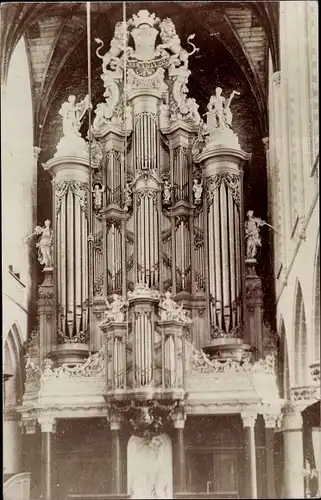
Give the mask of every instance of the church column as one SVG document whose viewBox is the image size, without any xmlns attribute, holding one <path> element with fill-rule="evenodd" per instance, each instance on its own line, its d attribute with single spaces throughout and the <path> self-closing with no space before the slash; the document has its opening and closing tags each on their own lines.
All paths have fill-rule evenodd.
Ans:
<svg viewBox="0 0 321 500">
<path fill-rule="evenodd" d="M 289 403 L 283 409 L 283 428 L 284 450 L 284 498 L 304 498 L 304 488 L 303 469 L 304 465 L 303 444 L 303 436 L 302 432 L 303 420 L 300 411 Z"/>
<path fill-rule="evenodd" d="M 42 440 L 41 457 L 42 469 L 41 473 L 42 481 L 42 490 L 43 500 L 52 500 L 53 496 L 52 485 L 53 487 L 52 468 L 52 436 L 55 431 L 55 419 L 52 417 L 39 417 L 38 421 L 41 426 Z"/>
<path fill-rule="evenodd" d="M 257 499 L 257 471 L 256 456 L 255 433 L 255 425 L 257 414 L 253 412 L 245 412 L 241 414 L 242 419 L 244 428 L 244 440 L 245 462 L 245 471 L 246 483 L 247 497 L 253 499 Z"/>
<path fill-rule="evenodd" d="M 16 409 L 5 407 L 3 414 L 3 439 L 6 444 L 3 449 L 3 470 L 4 474 L 15 474 L 21 472 L 22 439 L 18 416 L 15 410 Z"/>
<path fill-rule="evenodd" d="M 185 434 L 184 432 L 186 416 L 182 410 L 180 410 L 173 415 L 174 435 L 174 459 L 175 481 L 175 489 L 176 493 L 181 493 L 186 491 L 186 468 L 185 445 Z"/>
<path fill-rule="evenodd" d="M 266 498 L 276 498 L 275 493 L 275 484 L 274 461 L 274 432 L 276 421 L 276 415 L 264 415 L 265 429 L 265 440 L 266 462 Z"/>
<path fill-rule="evenodd" d="M 120 435 L 121 421 L 118 415 L 112 415 L 109 422 L 110 426 L 111 436 L 111 493 L 117 495 L 121 493 L 121 450 Z"/>
</svg>

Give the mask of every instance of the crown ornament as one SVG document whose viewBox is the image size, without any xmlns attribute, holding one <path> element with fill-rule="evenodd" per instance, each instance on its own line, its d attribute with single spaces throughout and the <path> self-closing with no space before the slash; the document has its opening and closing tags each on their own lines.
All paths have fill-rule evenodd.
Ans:
<svg viewBox="0 0 321 500">
<path fill-rule="evenodd" d="M 132 20 L 129 21 L 129 24 L 137 28 L 143 24 L 148 25 L 151 27 L 160 22 L 160 19 L 155 17 L 155 13 L 151 14 L 150 14 L 148 10 L 140 10 L 137 15 L 133 13 Z"/>
</svg>

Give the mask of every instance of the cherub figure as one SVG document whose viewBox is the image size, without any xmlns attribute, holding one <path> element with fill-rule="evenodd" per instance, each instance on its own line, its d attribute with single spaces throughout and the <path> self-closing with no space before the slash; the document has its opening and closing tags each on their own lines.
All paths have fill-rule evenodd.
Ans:
<svg viewBox="0 0 321 500">
<path fill-rule="evenodd" d="M 164 181 L 163 192 L 163 198 L 164 204 L 170 204 L 171 201 L 172 187 L 169 181 L 167 180 Z"/>
<path fill-rule="evenodd" d="M 124 193 L 124 205 L 126 210 L 128 210 L 128 208 L 132 206 L 132 189 L 131 182 L 129 181 L 127 181 Z"/>
<path fill-rule="evenodd" d="M 63 134 L 65 137 L 70 136 L 81 136 L 79 131 L 81 124 L 86 112 L 91 106 L 88 95 L 80 102 L 76 105 L 76 96 L 70 95 L 67 101 L 63 103 L 58 113 L 63 117 Z"/>
<path fill-rule="evenodd" d="M 93 201 L 94 209 L 96 210 L 100 210 L 102 207 L 103 200 L 102 198 L 102 194 L 105 190 L 105 186 L 101 186 L 101 184 L 97 183 L 95 183 L 92 190 L 93 196 Z"/>
<path fill-rule="evenodd" d="M 195 204 L 200 204 L 201 202 L 202 195 L 203 189 L 203 181 L 198 179 L 194 179 L 193 182 L 193 189 L 195 201 Z"/>
</svg>

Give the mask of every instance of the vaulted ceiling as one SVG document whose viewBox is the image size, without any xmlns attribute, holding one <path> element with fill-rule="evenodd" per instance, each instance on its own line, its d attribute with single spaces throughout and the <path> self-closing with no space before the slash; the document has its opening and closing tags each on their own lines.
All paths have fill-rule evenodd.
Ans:
<svg viewBox="0 0 321 500">
<path fill-rule="evenodd" d="M 146 8 L 162 18 L 171 17 L 184 46 L 186 38 L 190 33 L 195 33 L 195 43 L 200 49 L 199 55 L 193 61 L 193 72 L 199 94 L 204 100 L 208 99 L 213 89 L 213 78 L 217 78 L 215 67 L 218 53 L 234 61 L 235 70 L 246 83 L 254 96 L 261 121 L 262 133 L 267 129 L 267 78 L 268 48 L 270 48 L 274 69 L 278 69 L 279 64 L 278 49 L 278 2 L 227 2 L 126 2 L 127 18 L 140 9 Z M 71 2 L 57 3 L 20 3 L 3 4 L 1 8 L 1 81 L 5 82 L 10 58 L 15 46 L 21 36 L 25 37 L 30 64 L 34 103 L 35 125 L 35 141 L 37 141 L 48 116 L 48 110 L 67 79 L 71 88 L 79 77 L 79 68 L 86 75 L 87 62 L 86 41 L 86 3 Z M 116 22 L 122 19 L 122 2 L 103 2 L 91 4 L 91 12 L 92 62 L 94 75 L 100 71 L 100 62 L 95 55 L 95 36 L 103 39 L 107 50 Z"/>
</svg>

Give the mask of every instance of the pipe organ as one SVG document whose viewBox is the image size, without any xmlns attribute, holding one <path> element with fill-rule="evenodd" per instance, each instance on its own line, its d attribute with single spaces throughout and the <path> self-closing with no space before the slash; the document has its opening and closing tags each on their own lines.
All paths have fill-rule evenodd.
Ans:
<svg viewBox="0 0 321 500">
<path fill-rule="evenodd" d="M 179 39 L 171 19 L 160 20 L 143 9 L 126 23 L 117 23 L 111 47 L 119 47 L 118 54 L 112 49 L 104 55 L 102 76 L 105 100 L 97 106 L 92 127 L 92 184 L 89 188 L 88 151 L 70 159 L 60 154 L 46 165 L 54 177 L 55 200 L 55 268 L 57 308 L 56 328 L 58 336 L 67 344 L 88 343 L 88 335 L 94 349 L 99 347 L 99 328 L 103 331 L 106 353 L 107 395 L 123 393 L 166 394 L 183 389 L 187 329 L 197 346 L 215 348 L 243 342 L 244 331 L 243 294 L 244 285 L 242 164 L 247 156 L 239 146 L 237 137 L 219 114 L 219 105 L 209 111 L 206 125 L 200 118 L 195 100 L 186 96 L 189 75 L 188 58 L 193 53 L 172 51 L 171 41 Z M 88 234 L 88 188 L 92 193 L 92 234 Z M 162 300 L 168 291 L 172 294 L 169 302 L 164 301 L 166 314 L 162 316 Z M 183 306 L 189 316 L 179 316 Z M 88 265 L 88 255 L 93 257 L 92 267 Z M 93 284 L 93 298 L 87 295 Z M 128 45 L 124 47 L 119 41 L 125 39 Z"/>
</svg>

